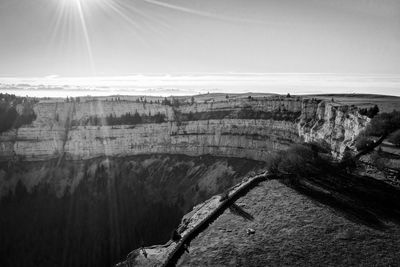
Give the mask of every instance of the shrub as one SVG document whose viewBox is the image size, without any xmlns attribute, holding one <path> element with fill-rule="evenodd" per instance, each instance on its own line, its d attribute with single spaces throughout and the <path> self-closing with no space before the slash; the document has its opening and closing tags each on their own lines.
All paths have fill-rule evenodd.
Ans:
<svg viewBox="0 0 400 267">
<path fill-rule="evenodd" d="M 166 105 L 171 106 L 172 105 L 170 100 L 168 100 L 165 96 L 164 101 L 163 99 L 161 103 L 162 105 Z"/>
<path fill-rule="evenodd" d="M 27 125 L 31 123 L 36 119 L 36 114 L 32 113 L 30 114 L 28 114 L 18 115 L 15 121 L 14 126 L 16 128 L 18 128 L 22 126 L 23 125 Z"/>
<path fill-rule="evenodd" d="M 91 125 L 95 126 L 110 125 L 110 126 L 117 125 L 134 125 L 144 123 L 161 123 L 166 121 L 166 115 L 159 112 L 153 115 L 143 115 L 145 114 L 140 115 L 137 111 L 133 115 L 130 113 L 126 113 L 118 117 L 112 114 L 106 116 L 101 118 L 96 115 L 91 116 L 85 121 L 80 122 L 75 120 L 74 119 L 71 123 L 72 126 L 85 125 Z"/>
<path fill-rule="evenodd" d="M 356 162 L 352 154 L 349 149 L 346 149 L 343 154 L 343 156 L 341 160 L 340 165 L 341 167 L 349 172 L 351 172 L 356 166 Z"/>
<path fill-rule="evenodd" d="M 236 116 L 240 119 L 263 119 L 267 120 L 269 119 L 276 120 L 295 121 L 301 115 L 300 111 L 296 112 L 288 111 L 274 110 L 276 111 L 257 111 L 250 108 L 241 108 L 243 109 L 239 110 Z"/>
<path fill-rule="evenodd" d="M 357 139 L 355 145 L 358 151 L 361 151 L 369 148 L 373 145 L 373 141 L 368 138 L 365 134 L 360 134 Z"/>
<path fill-rule="evenodd" d="M 400 129 L 400 112 L 395 110 L 393 112 L 389 113 L 382 113 L 374 117 L 369 124 L 366 129 L 366 134 L 372 136 L 380 136 L 391 133 L 392 132 L 398 129 Z"/>
<path fill-rule="evenodd" d="M 378 152 L 375 151 L 371 156 L 371 158 L 373 165 L 375 165 L 376 168 L 381 171 L 384 171 L 386 167 L 385 159 L 380 156 Z"/>
<path fill-rule="evenodd" d="M 400 129 L 392 133 L 389 137 L 389 141 L 395 145 L 399 147 L 400 147 Z"/>
<path fill-rule="evenodd" d="M 0 133 L 11 129 L 12 128 L 18 128 L 23 125 L 32 123 L 32 121 L 36 119 L 36 115 L 32 108 L 32 103 L 37 102 L 33 99 L 24 98 L 16 97 L 15 95 L 1 94 L 0 92 Z M 23 106 L 22 114 L 19 114 L 15 108 L 16 104 L 22 104 Z"/>
<path fill-rule="evenodd" d="M 18 115 L 18 114 L 14 107 L 6 109 L 7 108 L 1 108 L 0 111 L 0 132 L 3 132 L 8 130 L 12 128 L 16 119 L 17 119 Z"/>
<path fill-rule="evenodd" d="M 390 113 L 383 113 L 379 114 L 372 119 L 370 123 L 366 128 L 365 131 L 358 136 L 355 145 L 357 150 L 361 151 L 372 147 L 375 143 L 368 137 L 372 136 L 379 137 L 385 137 L 391 133 L 389 140 L 396 145 L 399 145 L 400 133 L 399 134 L 400 128 L 400 112 L 395 110 Z"/>
<path fill-rule="evenodd" d="M 361 109 L 359 109 L 359 113 L 362 115 L 369 116 L 367 117 L 372 118 L 379 113 L 379 109 L 377 105 L 373 105 L 375 106 L 368 109 L 367 108 Z"/>
<path fill-rule="evenodd" d="M 172 98 L 172 106 L 176 108 L 177 108 L 181 105 L 180 101 L 176 98 Z"/>
<path fill-rule="evenodd" d="M 315 149 L 315 144 L 311 145 L 307 144 L 295 144 L 285 151 L 278 152 L 271 157 L 267 162 L 267 167 L 270 173 L 275 174 L 288 174 L 298 176 L 298 177 L 310 175 L 314 175 L 326 171 L 326 167 L 330 164 L 328 161 L 320 157 L 318 151 L 322 151 L 324 149 Z"/>
</svg>

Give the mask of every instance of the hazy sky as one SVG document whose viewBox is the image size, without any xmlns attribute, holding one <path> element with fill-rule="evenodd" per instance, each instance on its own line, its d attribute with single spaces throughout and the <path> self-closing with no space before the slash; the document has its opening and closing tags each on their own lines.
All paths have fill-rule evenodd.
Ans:
<svg viewBox="0 0 400 267">
<path fill-rule="evenodd" d="M 0 76 L 37 76 L 58 75 L 62 76 L 127 75 L 134 73 L 188 73 L 192 72 L 225 73 L 233 72 L 238 73 L 371 73 L 400 74 L 400 1 L 394 0 L 245 0 L 0 0 Z"/>
</svg>

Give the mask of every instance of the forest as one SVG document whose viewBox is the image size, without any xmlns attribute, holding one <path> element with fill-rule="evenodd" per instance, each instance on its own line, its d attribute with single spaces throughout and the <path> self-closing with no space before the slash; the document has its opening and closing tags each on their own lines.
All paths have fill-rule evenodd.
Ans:
<svg viewBox="0 0 400 267">
<path fill-rule="evenodd" d="M 32 106 L 37 100 L 33 98 L 20 97 L 13 95 L 0 93 L 0 133 L 13 129 L 21 127 L 22 125 L 26 125 L 31 123 L 36 119 L 36 115 L 33 110 Z M 20 114 L 17 110 L 17 105 L 22 105 L 22 111 Z"/>
</svg>

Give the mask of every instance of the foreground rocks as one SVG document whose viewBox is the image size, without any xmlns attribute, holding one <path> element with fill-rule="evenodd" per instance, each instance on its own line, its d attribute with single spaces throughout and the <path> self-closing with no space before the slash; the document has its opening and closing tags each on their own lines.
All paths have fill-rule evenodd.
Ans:
<svg viewBox="0 0 400 267">
<path fill-rule="evenodd" d="M 215 196 L 204 202 L 194 207 L 192 211 L 184 216 L 181 223 L 176 231 L 178 239 L 169 241 L 164 245 L 155 246 L 140 248 L 130 253 L 125 261 L 118 264 L 117 267 L 144 266 L 173 266 L 185 251 L 187 251 L 191 240 L 218 217 L 222 213 L 233 204 L 234 201 L 248 190 L 255 186 L 260 182 L 268 179 L 268 175 L 266 172 L 255 176 L 243 178 L 243 181 L 234 186 L 228 190 L 221 196 Z M 255 233 L 252 228 L 252 233 Z"/>
</svg>

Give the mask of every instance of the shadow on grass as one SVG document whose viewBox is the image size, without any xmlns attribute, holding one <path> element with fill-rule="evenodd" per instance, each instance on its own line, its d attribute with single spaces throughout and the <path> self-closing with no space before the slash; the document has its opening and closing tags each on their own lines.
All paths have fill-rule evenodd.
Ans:
<svg viewBox="0 0 400 267">
<path fill-rule="evenodd" d="M 322 174 L 319 176 L 295 178 L 289 176 L 281 177 L 280 181 L 284 184 L 305 195 L 316 201 L 329 206 L 340 213 L 349 220 L 360 223 L 372 228 L 380 230 L 384 230 L 386 227 L 385 221 L 391 221 L 400 224 L 400 190 L 393 187 L 381 181 L 368 177 L 341 173 L 343 174 Z"/>
<path fill-rule="evenodd" d="M 257 179 L 254 179 L 244 187 L 232 195 L 226 194 L 226 198 L 222 202 L 220 206 L 201 223 L 192 229 L 188 234 L 183 237 L 177 245 L 176 249 L 170 255 L 162 266 L 166 267 L 169 266 L 176 266 L 177 262 L 188 246 L 190 246 L 190 242 L 203 231 L 209 227 L 225 210 L 233 206 L 238 206 L 234 204 L 236 200 L 245 195 L 252 189 L 258 185 L 261 182 L 273 178 L 269 176 L 258 175 Z M 253 216 L 249 214 L 240 208 L 235 211 L 239 211 L 241 215 L 243 215 L 249 218 L 253 218 Z"/>
<path fill-rule="evenodd" d="M 235 204 L 232 204 L 229 208 L 229 209 L 232 213 L 241 217 L 245 219 L 246 220 L 253 221 L 254 219 L 254 218 L 251 214 L 247 212 L 242 208 L 239 206 Z"/>
</svg>

